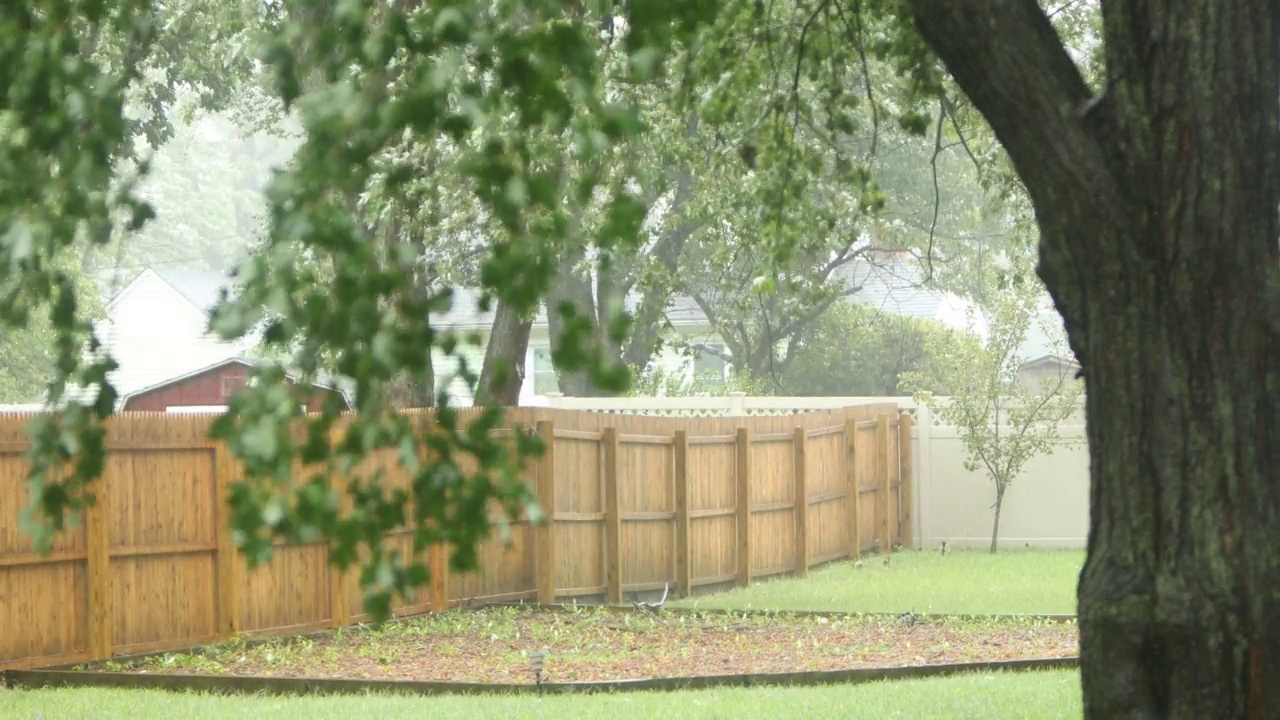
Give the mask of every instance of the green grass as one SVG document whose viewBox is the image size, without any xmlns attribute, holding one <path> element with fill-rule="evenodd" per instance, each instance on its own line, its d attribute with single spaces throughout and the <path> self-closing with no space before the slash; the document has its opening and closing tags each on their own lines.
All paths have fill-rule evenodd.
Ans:
<svg viewBox="0 0 1280 720">
<path fill-rule="evenodd" d="M 1084 558 L 1084 551 L 1009 550 L 994 554 L 978 551 L 948 553 L 904 551 L 893 554 L 889 567 L 877 556 L 864 557 L 860 568 L 849 562 L 833 564 L 811 572 L 807 580 L 784 578 L 761 582 L 750 587 L 671 603 L 677 607 L 743 609 L 806 610 L 861 612 L 992 614 L 1022 613 L 1035 614 L 1074 614 L 1076 610 L 1076 583 Z"/>
<path fill-rule="evenodd" d="M 947 678 L 814 688 L 765 688 L 534 697 L 397 697 L 381 695 L 322 697 L 215 696 L 155 691 L 80 689 L 52 690 L 0 690 L 0 717 L 17 719 L 80 720 L 156 717 L 168 720 L 306 717 L 310 720 L 330 718 L 429 719 L 462 718 L 469 720 L 531 718 L 575 719 L 673 717 L 734 719 L 752 717 L 874 719 L 899 718 L 942 720 L 1067 720 L 1081 717 L 1078 676 L 1074 671 L 969 674 Z"/>
</svg>

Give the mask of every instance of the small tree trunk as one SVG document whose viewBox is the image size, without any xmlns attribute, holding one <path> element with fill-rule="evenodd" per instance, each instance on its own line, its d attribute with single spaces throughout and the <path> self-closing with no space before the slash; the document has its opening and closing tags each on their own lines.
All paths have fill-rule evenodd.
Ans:
<svg viewBox="0 0 1280 720">
<path fill-rule="evenodd" d="M 994 506 L 994 518 L 990 549 L 990 554 L 996 554 L 998 549 L 998 539 L 999 535 L 1001 514 L 1003 503 L 1004 493 L 1004 489 L 998 487 L 997 490 L 996 500 Z"/>
</svg>

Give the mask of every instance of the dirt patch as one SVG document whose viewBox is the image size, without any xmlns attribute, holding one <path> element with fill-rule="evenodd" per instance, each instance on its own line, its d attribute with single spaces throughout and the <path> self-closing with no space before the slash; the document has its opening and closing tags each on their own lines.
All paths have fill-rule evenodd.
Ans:
<svg viewBox="0 0 1280 720">
<path fill-rule="evenodd" d="M 512 608 L 452 611 L 375 628 L 354 628 L 326 636 L 274 640 L 256 646 L 234 641 L 192 653 L 159 655 L 132 663 L 105 663 L 93 669 L 140 673 L 244 675 L 288 677 L 511 683 L 531 682 L 530 653 L 545 652 L 544 681 L 591 681 L 875 668 L 990 661 L 1071 657 L 1078 653 L 1078 633 L 1074 623 L 1016 620 L 915 621 L 911 618 L 753 616 L 623 613 L 584 609 L 568 613 Z"/>
</svg>

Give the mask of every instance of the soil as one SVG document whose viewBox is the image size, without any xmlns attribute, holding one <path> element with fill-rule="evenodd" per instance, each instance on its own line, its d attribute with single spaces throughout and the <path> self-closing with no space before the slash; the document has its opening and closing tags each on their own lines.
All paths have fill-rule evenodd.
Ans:
<svg viewBox="0 0 1280 720">
<path fill-rule="evenodd" d="M 380 628 L 354 628 L 323 636 L 272 640 L 262 644 L 228 643 L 192 653 L 155 656 L 129 664 L 107 663 L 108 670 L 143 673 L 514 683 L 531 682 L 530 653 L 544 652 L 543 681 L 590 681 L 895 667 L 971 662 L 1070 657 L 1078 653 L 1075 623 L 1022 620 L 920 620 L 890 617 L 810 617 L 625 613 L 588 609 L 565 612 L 511 608 L 493 608 L 481 610 L 459 610 L 388 624 Z"/>
</svg>

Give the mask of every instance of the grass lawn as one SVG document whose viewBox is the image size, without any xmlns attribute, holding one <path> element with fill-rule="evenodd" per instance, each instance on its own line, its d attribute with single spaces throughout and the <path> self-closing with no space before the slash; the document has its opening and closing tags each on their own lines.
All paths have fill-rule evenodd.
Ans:
<svg viewBox="0 0 1280 720">
<path fill-rule="evenodd" d="M 866 556 L 859 567 L 844 561 L 812 571 L 808 579 L 781 578 L 757 583 L 751 587 L 674 602 L 672 606 L 739 609 L 818 610 L 861 612 L 991 614 L 1074 614 L 1076 610 L 1076 585 L 1085 554 L 1081 551 L 1016 550 L 1002 551 L 995 555 L 980 551 L 951 552 L 944 556 L 937 552 L 907 551 L 895 553 L 887 567 L 879 556 Z"/>
<path fill-rule="evenodd" d="M 948 678 L 816 688 L 721 689 L 672 693 L 633 693 L 602 695 L 527 697 L 393 697 L 389 696 L 313 697 L 216 696 L 145 691 L 81 689 L 28 691 L 0 689 L 0 717 L 51 720 L 86 720 L 155 717 L 167 720 L 306 717 L 310 720 L 333 718 L 433 718 L 499 719 L 532 718 L 576 719 L 674 717 L 734 719 L 756 717 L 874 719 L 895 718 L 942 720 L 1068 720 L 1081 717 L 1078 675 L 1071 671 L 995 674 L 972 674 Z"/>
</svg>

